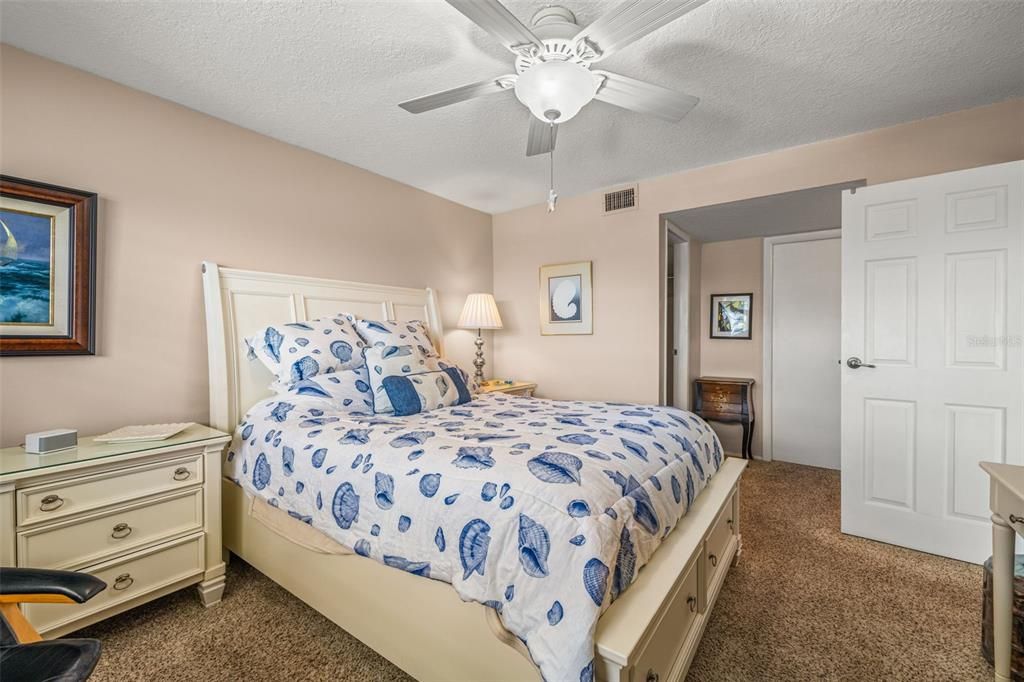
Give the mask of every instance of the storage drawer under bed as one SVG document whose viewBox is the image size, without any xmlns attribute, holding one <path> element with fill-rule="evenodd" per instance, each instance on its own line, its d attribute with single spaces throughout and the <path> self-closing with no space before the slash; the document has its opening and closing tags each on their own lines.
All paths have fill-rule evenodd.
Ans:
<svg viewBox="0 0 1024 682">
<path fill-rule="evenodd" d="M 706 577 L 706 585 L 710 588 L 718 575 L 726 569 L 724 565 L 729 545 L 734 533 L 735 523 L 735 494 L 729 497 L 708 533 L 705 545 Z"/>
<path fill-rule="evenodd" d="M 633 682 L 644 682 L 648 680 L 668 680 L 679 651 L 687 639 L 691 627 L 700 614 L 699 595 L 699 557 L 695 557 L 685 571 L 676 592 L 637 658 L 633 670 Z"/>
</svg>

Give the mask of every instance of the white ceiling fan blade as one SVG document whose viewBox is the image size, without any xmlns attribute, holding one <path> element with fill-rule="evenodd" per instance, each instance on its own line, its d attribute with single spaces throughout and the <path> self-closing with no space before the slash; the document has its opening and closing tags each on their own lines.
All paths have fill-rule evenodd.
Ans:
<svg viewBox="0 0 1024 682">
<path fill-rule="evenodd" d="M 400 103 L 400 107 L 411 113 L 417 114 L 474 98 L 505 91 L 511 91 L 515 82 L 515 76 L 509 75 L 456 88 L 436 93 Z"/>
<path fill-rule="evenodd" d="M 445 0 L 472 21 L 497 38 L 505 47 L 514 52 L 525 46 L 534 45 L 539 49 L 543 50 L 543 43 L 525 26 L 498 0 Z"/>
<path fill-rule="evenodd" d="M 595 61 L 605 58 L 613 52 L 639 39 L 704 4 L 707 0 L 627 0 L 602 16 L 580 32 L 573 41 L 585 40 L 587 46 L 592 53 Z"/>
<path fill-rule="evenodd" d="M 553 126 L 549 123 L 544 122 L 531 115 L 529 132 L 526 155 L 531 156 L 545 154 L 553 150 L 555 146 L 557 135 L 557 124 Z"/>
<path fill-rule="evenodd" d="M 595 94 L 596 99 L 636 112 L 653 115 L 672 122 L 678 122 L 698 104 L 700 98 L 615 73 L 595 70 L 592 72 L 606 79 Z"/>
</svg>

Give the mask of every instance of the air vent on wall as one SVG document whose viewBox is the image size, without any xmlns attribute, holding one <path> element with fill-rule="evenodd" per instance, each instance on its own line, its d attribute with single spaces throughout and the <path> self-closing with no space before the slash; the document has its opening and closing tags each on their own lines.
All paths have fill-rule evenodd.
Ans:
<svg viewBox="0 0 1024 682">
<path fill-rule="evenodd" d="M 612 214 L 635 209 L 637 206 L 637 185 L 633 185 L 609 192 L 604 194 L 604 215 Z"/>
</svg>

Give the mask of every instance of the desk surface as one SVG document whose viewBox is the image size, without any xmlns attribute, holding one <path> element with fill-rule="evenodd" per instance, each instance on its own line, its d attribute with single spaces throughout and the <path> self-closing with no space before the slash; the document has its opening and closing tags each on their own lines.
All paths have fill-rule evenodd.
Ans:
<svg viewBox="0 0 1024 682">
<path fill-rule="evenodd" d="M 1010 492 L 1024 500 L 1024 466 L 1005 464 L 990 462 L 980 462 L 981 468 Z"/>
</svg>

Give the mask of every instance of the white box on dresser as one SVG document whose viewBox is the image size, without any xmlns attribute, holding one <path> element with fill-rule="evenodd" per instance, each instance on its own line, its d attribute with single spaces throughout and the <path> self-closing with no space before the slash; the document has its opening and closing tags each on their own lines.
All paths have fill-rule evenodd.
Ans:
<svg viewBox="0 0 1024 682">
<path fill-rule="evenodd" d="M 224 589 L 225 573 L 221 533 L 221 454 L 230 438 L 226 433 L 196 424 L 173 437 L 162 441 L 104 444 L 85 437 L 76 448 L 44 455 L 27 454 L 19 447 L 0 450 L 0 565 L 82 571 L 101 577 L 109 588 L 83 605 L 32 604 L 25 607 L 25 615 L 45 638 L 57 637 L 188 585 L 196 584 L 204 606 L 219 603 Z"/>
</svg>

